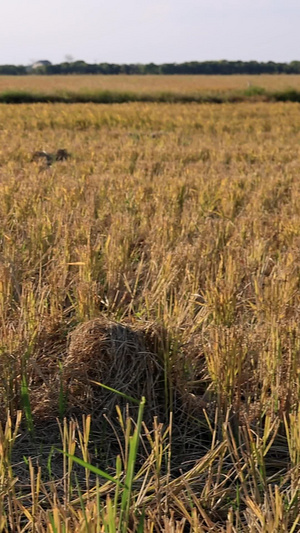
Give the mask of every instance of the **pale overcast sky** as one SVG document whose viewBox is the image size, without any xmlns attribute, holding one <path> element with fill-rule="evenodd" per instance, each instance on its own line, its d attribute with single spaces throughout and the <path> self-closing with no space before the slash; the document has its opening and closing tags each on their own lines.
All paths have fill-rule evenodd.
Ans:
<svg viewBox="0 0 300 533">
<path fill-rule="evenodd" d="M 153 62 L 157 63 L 227 59 L 232 60 L 289 61 L 300 58 L 300 0 L 105 0 L 1 0 L 0 15 L 0 63 L 29 64 L 34 60 L 47 59 L 53 62 L 62 62 L 67 55 L 90 62 L 142 63 Z"/>
</svg>

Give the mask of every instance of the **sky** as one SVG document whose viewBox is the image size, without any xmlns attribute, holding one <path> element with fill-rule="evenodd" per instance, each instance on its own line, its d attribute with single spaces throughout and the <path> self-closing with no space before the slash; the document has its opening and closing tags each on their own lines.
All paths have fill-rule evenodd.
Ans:
<svg viewBox="0 0 300 533">
<path fill-rule="evenodd" d="M 300 58 L 300 0 L 23 0 L 2 0 L 0 11 L 0 64 L 30 64 L 35 61 L 48 59 L 53 63 L 63 62 L 69 55 L 75 60 L 81 59 L 88 62 L 135 63 L 155 63 L 214 60 L 248 60 L 288 62 Z"/>
</svg>

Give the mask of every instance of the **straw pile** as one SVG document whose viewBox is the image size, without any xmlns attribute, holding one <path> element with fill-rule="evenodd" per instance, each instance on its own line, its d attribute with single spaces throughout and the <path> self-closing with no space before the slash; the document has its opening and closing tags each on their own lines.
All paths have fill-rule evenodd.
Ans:
<svg viewBox="0 0 300 533">
<path fill-rule="evenodd" d="M 109 416 L 114 410 L 115 405 L 123 402 L 121 397 L 96 385 L 93 381 L 100 382 L 105 385 L 140 400 L 142 396 L 146 397 L 147 408 L 149 412 L 157 411 L 162 400 L 163 382 L 163 370 L 158 357 L 152 350 L 153 344 L 153 333 L 149 329 L 133 327 L 128 325 L 109 321 L 103 318 L 97 318 L 78 326 L 70 335 L 67 355 L 64 365 L 64 382 L 68 395 L 68 404 L 71 411 L 101 413 L 106 412 Z"/>
</svg>

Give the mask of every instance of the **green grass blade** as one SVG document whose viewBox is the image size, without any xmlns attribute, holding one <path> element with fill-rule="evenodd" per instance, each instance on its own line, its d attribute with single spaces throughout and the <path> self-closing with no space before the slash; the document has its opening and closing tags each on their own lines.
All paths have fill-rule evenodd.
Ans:
<svg viewBox="0 0 300 533">
<path fill-rule="evenodd" d="M 144 531 L 145 514 L 145 510 L 143 507 L 142 513 L 140 517 L 139 522 L 137 528 L 137 533 L 143 533 Z"/>
<path fill-rule="evenodd" d="M 81 459 L 62 450 L 56 448 L 56 450 L 68 457 L 73 461 L 81 466 L 98 475 L 118 485 L 122 488 L 126 487 L 118 480 L 108 474 L 104 471 L 88 463 Z"/>
<path fill-rule="evenodd" d="M 33 435 L 34 433 L 34 428 L 32 412 L 31 407 L 29 391 L 27 381 L 25 375 L 22 376 L 21 387 L 21 400 L 23 409 L 25 413 L 26 422 L 27 424 L 27 428 L 30 434 Z"/>
<path fill-rule="evenodd" d="M 140 401 L 128 395 L 110 387 L 102 383 L 92 380 L 91 379 L 91 383 L 93 383 L 99 386 L 116 394 L 138 405 L 140 405 Z"/>
<path fill-rule="evenodd" d="M 115 516 L 116 511 L 116 507 L 113 506 L 111 498 L 108 498 L 107 503 L 107 522 L 109 533 L 115 533 L 116 531 L 116 514 Z"/>
<path fill-rule="evenodd" d="M 130 438 L 129 448 L 129 453 L 127 471 L 125 479 L 125 485 L 126 487 L 122 494 L 121 507 L 121 517 L 120 521 L 122 529 L 125 533 L 127 529 L 132 489 L 133 480 L 134 476 L 134 472 L 141 429 L 143 419 L 143 415 L 145 403 L 145 398 L 143 397 L 140 403 L 137 424 L 133 434 Z"/>
<path fill-rule="evenodd" d="M 51 526 L 52 530 L 52 533 L 58 533 L 57 528 L 56 529 L 54 518 L 52 513 L 49 513 L 48 516 Z"/>
</svg>

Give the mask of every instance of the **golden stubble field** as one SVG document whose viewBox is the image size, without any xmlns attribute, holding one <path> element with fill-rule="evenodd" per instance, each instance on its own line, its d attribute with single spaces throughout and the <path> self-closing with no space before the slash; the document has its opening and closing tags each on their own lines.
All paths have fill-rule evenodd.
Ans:
<svg viewBox="0 0 300 533">
<path fill-rule="evenodd" d="M 81 531 L 137 531 L 141 522 L 145 531 L 298 531 L 299 512 L 300 412 L 299 406 L 300 376 L 299 282 L 300 278 L 300 117 L 298 104 L 180 105 L 151 104 L 95 105 L 57 105 L 7 106 L 0 107 L 0 321 L 1 332 L 0 387 L 0 416 L 4 424 L 9 409 L 12 419 L 0 433 L 0 500 L 0 531 L 21 531 L 26 522 L 30 531 Z M 132 484 L 116 492 L 112 480 L 96 485 L 86 465 L 89 461 L 123 481 L 131 466 L 130 411 L 115 408 L 114 393 L 102 390 L 90 380 L 103 383 L 139 400 L 143 393 L 146 397 L 141 447 Z M 55 151 L 64 147 L 72 156 L 49 167 L 31 158 L 35 150 Z M 73 459 L 61 460 L 50 444 L 84 459 L 86 468 L 76 470 Z M 115 429 L 102 425 L 102 409 Z M 18 427 L 17 410 L 23 409 L 23 423 Z M 80 422 L 63 421 L 64 416 L 76 416 Z M 92 446 L 88 446 L 91 412 Z M 61 434 L 54 429 L 60 417 Z M 116 451 L 116 433 L 122 450 Z"/>
<path fill-rule="evenodd" d="M 13 90 L 20 90 L 49 92 L 64 91 L 99 91 L 103 90 L 116 91 L 131 91 L 135 93 L 152 93 L 167 92 L 186 93 L 217 92 L 245 90 L 251 85 L 261 87 L 267 90 L 276 90 L 281 91 L 292 88 L 298 90 L 300 89 L 300 75 L 235 75 L 225 76 L 212 75 L 208 76 L 202 75 L 185 76 L 181 75 L 149 75 L 145 76 L 123 75 L 112 76 L 96 75 L 78 75 L 40 76 L 29 75 L 27 76 L 0 76 L 0 91 Z"/>
</svg>

